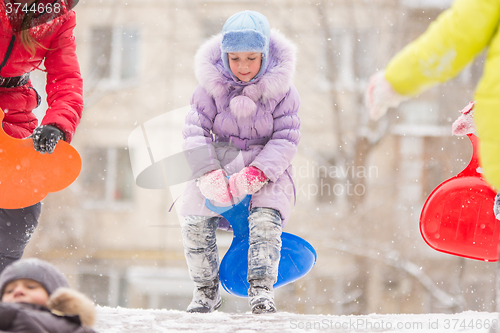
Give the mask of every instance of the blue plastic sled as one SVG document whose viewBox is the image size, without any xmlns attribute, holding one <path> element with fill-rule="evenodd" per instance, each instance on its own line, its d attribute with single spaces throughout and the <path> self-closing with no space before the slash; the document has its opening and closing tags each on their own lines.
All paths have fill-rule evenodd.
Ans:
<svg viewBox="0 0 500 333">
<path fill-rule="evenodd" d="M 206 200 L 206 206 L 211 210 L 223 216 L 231 225 L 233 229 L 233 239 L 230 247 L 222 260 L 219 271 L 219 276 L 222 285 L 227 292 L 236 296 L 243 297 L 248 297 L 248 292 L 249 284 L 247 281 L 249 237 L 248 219 L 249 213 L 248 207 L 251 199 L 251 195 L 247 195 L 244 199 L 234 206 L 222 207 L 218 207 L 211 204 L 209 200 Z M 273 286 L 276 288 L 292 282 L 300 278 L 308 273 L 314 265 L 317 257 L 315 249 L 305 240 L 290 233 L 282 232 L 281 240 L 282 240 L 281 256 L 279 266 L 277 283 Z"/>
</svg>

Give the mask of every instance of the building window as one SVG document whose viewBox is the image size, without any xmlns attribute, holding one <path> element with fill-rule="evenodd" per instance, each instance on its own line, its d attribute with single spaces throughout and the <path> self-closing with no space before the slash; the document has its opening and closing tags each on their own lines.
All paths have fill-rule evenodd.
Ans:
<svg viewBox="0 0 500 333">
<path fill-rule="evenodd" d="M 467 137 L 454 137 L 447 136 L 443 137 L 425 137 L 424 141 L 422 179 L 423 189 L 422 197 L 425 201 L 433 190 L 443 182 L 455 176 L 465 168 L 470 161 L 472 153 L 472 147 Z"/>
<path fill-rule="evenodd" d="M 112 147 L 106 148 L 99 148 L 93 147 L 85 149 L 83 156 L 83 164 L 81 177 L 86 199 L 87 197 L 86 205 L 90 208 L 108 208 L 111 206 L 118 208 L 122 205 L 128 206 L 133 200 L 134 179 L 132 173 L 129 157 L 128 150 L 121 148 L 116 148 Z"/>
<path fill-rule="evenodd" d="M 439 126 L 439 105 L 433 101 L 414 100 L 403 104 L 398 109 L 401 115 L 401 123 L 406 125 L 415 126 Z"/>
<path fill-rule="evenodd" d="M 342 195 L 344 193 L 339 189 L 343 189 L 341 185 L 336 183 L 338 180 L 334 170 L 338 167 L 333 164 L 329 165 L 318 165 L 316 175 L 313 174 L 313 176 L 317 177 L 317 191 L 315 191 L 317 196 L 317 201 L 323 203 L 333 203 L 338 195 Z"/>
<path fill-rule="evenodd" d="M 217 18 L 208 18 L 204 19 L 201 21 L 202 27 L 203 39 L 206 40 L 219 33 L 222 29 L 223 25 L 225 21 L 226 20 L 221 17 Z"/>
<path fill-rule="evenodd" d="M 414 8 L 437 8 L 443 10 L 449 7 L 453 2 L 453 0 L 400 0 L 401 5 L 405 7 Z"/>
<path fill-rule="evenodd" d="M 92 72 L 88 80 L 99 86 L 100 89 L 115 89 L 120 86 L 132 84 L 139 75 L 139 45 L 140 37 L 138 29 L 130 27 L 116 27 L 104 26 L 92 28 L 92 35 L 91 40 L 92 44 L 91 53 L 91 66 Z"/>
<path fill-rule="evenodd" d="M 79 290 L 89 296 L 97 305 L 104 306 L 108 306 L 109 304 L 108 295 L 110 295 L 109 288 L 110 280 L 109 276 L 101 274 L 84 274 L 86 273 L 78 275 L 80 287 Z"/>
<path fill-rule="evenodd" d="M 322 35 L 321 47 L 322 51 L 319 55 L 318 62 L 319 72 L 319 86 L 323 89 L 358 89 L 357 81 L 362 80 L 367 80 L 374 72 L 374 68 L 377 68 L 377 59 L 381 56 L 382 52 L 377 48 L 380 43 L 380 34 L 376 31 L 355 31 L 351 29 L 332 28 L 327 36 L 324 31 Z"/>
<path fill-rule="evenodd" d="M 354 48 L 354 61 L 353 65 L 354 67 L 353 72 L 356 80 L 368 80 L 370 76 L 374 73 L 374 69 L 378 68 L 376 60 L 382 55 L 379 49 L 379 45 L 381 45 L 380 38 L 380 34 L 377 30 L 371 29 L 370 31 L 362 30 L 354 32 L 353 42 L 352 44 Z"/>
<path fill-rule="evenodd" d="M 345 86 L 352 81 L 352 47 L 349 35 L 346 29 L 332 29 L 328 35 L 326 31 L 321 31 L 321 36 L 322 38 L 320 47 L 322 51 L 319 54 L 317 66 L 319 70 L 317 70 L 319 82 L 318 82 L 320 89 L 327 91 L 333 88 L 335 84 Z"/>
</svg>

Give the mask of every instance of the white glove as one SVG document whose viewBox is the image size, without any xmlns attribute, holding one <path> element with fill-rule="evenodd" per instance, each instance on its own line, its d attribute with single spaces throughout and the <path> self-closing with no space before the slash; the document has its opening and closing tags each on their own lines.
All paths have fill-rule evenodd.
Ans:
<svg viewBox="0 0 500 333">
<path fill-rule="evenodd" d="M 464 109 L 460 111 L 462 113 L 460 117 L 452 124 L 452 134 L 455 135 L 460 136 L 475 132 L 475 125 L 473 117 L 474 112 L 475 102 L 470 102 Z"/>
<path fill-rule="evenodd" d="M 378 120 L 384 115 L 390 107 L 397 107 L 400 103 L 409 98 L 409 96 L 404 96 L 397 93 L 386 79 L 385 76 L 385 71 L 379 71 L 370 77 L 369 84 L 365 92 L 365 103 L 369 111 L 371 120 Z"/>
</svg>

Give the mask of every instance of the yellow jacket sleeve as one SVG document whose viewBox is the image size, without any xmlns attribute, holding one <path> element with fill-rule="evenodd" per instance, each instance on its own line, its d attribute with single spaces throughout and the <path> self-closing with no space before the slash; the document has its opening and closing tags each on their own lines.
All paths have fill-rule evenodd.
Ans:
<svg viewBox="0 0 500 333">
<path fill-rule="evenodd" d="M 456 0 L 452 7 L 442 13 L 429 27 L 425 33 L 408 45 L 391 60 L 386 68 L 386 78 L 397 92 L 403 95 L 415 95 L 433 85 L 453 78 L 479 53 L 489 44 L 498 26 L 500 11 L 500 0 Z"/>
<path fill-rule="evenodd" d="M 497 191 L 500 191 L 500 21 L 499 28 L 493 38 L 489 48 L 482 76 L 477 88 L 477 92 L 475 97 L 476 105 L 474 117 L 476 125 L 476 129 L 480 140 L 480 162 L 483 169 L 486 180 L 495 187 Z"/>
<path fill-rule="evenodd" d="M 436 21 L 431 24 L 425 33 L 407 46 L 392 59 L 386 68 L 385 77 L 397 92 L 403 95 L 415 95 L 433 85 L 450 79 L 457 75 L 476 55 L 488 47 L 488 52 L 482 76 L 477 88 L 475 112 L 474 116 L 477 132 L 480 139 L 480 161 L 486 180 L 500 192 L 500 10 L 500 0 L 456 0 L 452 7 L 441 14 Z"/>
</svg>

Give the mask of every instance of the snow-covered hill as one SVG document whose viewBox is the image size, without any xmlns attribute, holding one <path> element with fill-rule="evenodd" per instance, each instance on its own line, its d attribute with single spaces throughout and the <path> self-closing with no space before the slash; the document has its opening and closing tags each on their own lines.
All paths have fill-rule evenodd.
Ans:
<svg viewBox="0 0 500 333">
<path fill-rule="evenodd" d="M 340 333 L 349 332 L 353 333 L 362 332 L 416 332 L 420 333 L 427 332 L 439 333 L 464 332 L 487 333 L 492 324 L 498 325 L 498 313 L 476 312 L 470 311 L 457 314 L 418 314 L 384 315 L 374 314 L 363 316 L 303 315 L 288 313 L 279 313 L 270 315 L 234 314 L 219 312 L 208 314 L 190 314 L 181 311 L 167 310 L 151 310 L 99 307 L 97 311 L 98 316 L 95 328 L 99 333 L 123 333 L 127 332 L 142 333 L 170 332 L 197 333 L 207 332 L 222 333 L 250 333 L 263 332 L 267 333 L 298 332 L 331 332 Z"/>
</svg>

